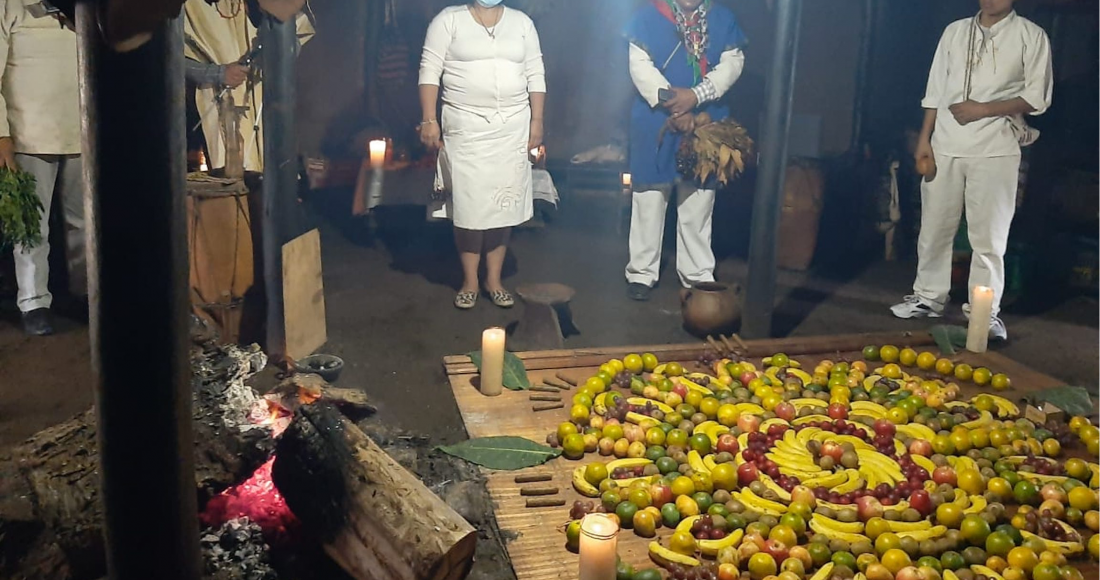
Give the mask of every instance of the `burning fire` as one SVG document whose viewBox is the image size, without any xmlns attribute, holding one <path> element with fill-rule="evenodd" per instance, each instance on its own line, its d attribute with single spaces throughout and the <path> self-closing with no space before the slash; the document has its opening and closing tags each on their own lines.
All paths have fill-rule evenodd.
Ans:
<svg viewBox="0 0 1100 580">
<path fill-rule="evenodd" d="M 228 489 L 211 499 L 199 517 L 205 526 L 218 527 L 230 520 L 241 517 L 247 517 L 261 527 L 268 540 L 284 537 L 298 522 L 272 480 L 272 467 L 275 459 L 273 457 L 256 470 L 249 479 L 234 487 Z"/>
<path fill-rule="evenodd" d="M 252 410 L 250 417 L 251 421 L 256 424 L 270 427 L 274 437 L 278 437 L 289 425 L 293 417 L 293 413 L 288 409 L 275 400 L 266 397 L 261 399 Z"/>
</svg>

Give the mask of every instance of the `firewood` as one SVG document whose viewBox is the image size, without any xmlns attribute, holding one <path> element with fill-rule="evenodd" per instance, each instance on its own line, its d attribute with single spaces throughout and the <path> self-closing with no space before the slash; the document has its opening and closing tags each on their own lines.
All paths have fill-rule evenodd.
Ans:
<svg viewBox="0 0 1100 580">
<path fill-rule="evenodd" d="M 532 406 L 532 411 L 537 412 L 550 410 L 564 408 L 564 402 L 558 402 L 556 403 L 549 403 L 537 404 Z"/>
<path fill-rule="evenodd" d="M 544 496 L 555 495 L 559 493 L 559 489 L 556 487 L 531 487 L 527 488 L 520 488 L 520 496 Z"/>
<path fill-rule="evenodd" d="M 560 371 L 555 374 L 556 378 L 561 380 L 567 383 L 572 387 L 576 387 L 578 385 L 578 381 L 569 377 L 569 376 L 564 374 L 564 373 Z"/>
<path fill-rule="evenodd" d="M 563 498 L 540 497 L 536 498 L 531 498 L 526 501 L 525 507 L 529 508 L 550 507 L 555 507 L 564 506 L 567 501 Z"/>
<path fill-rule="evenodd" d="M 556 402 L 562 400 L 560 396 L 542 395 L 530 395 L 529 400 L 534 401 L 549 401 Z"/>
<path fill-rule="evenodd" d="M 558 388 L 541 385 L 532 385 L 528 390 L 536 392 L 560 393 L 562 389 Z"/>
<path fill-rule="evenodd" d="M 530 483 L 550 481 L 553 479 L 552 474 L 546 473 L 537 473 L 533 474 L 527 474 L 517 475 L 514 479 L 515 483 L 521 484 L 524 483 Z"/>
<path fill-rule="evenodd" d="M 544 383 L 556 387 L 560 390 L 570 390 L 573 386 L 555 377 L 548 377 L 544 379 Z"/>
</svg>

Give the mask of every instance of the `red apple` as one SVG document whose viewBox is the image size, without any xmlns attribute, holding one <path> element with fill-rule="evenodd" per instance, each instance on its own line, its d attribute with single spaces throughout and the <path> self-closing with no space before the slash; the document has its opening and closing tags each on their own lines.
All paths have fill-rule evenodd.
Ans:
<svg viewBox="0 0 1100 580">
<path fill-rule="evenodd" d="M 671 502 L 673 499 L 673 495 L 671 489 L 668 485 L 656 484 L 650 487 L 649 491 L 652 505 L 659 508 L 665 504 Z"/>
<path fill-rule="evenodd" d="M 929 493 L 923 489 L 919 489 L 910 493 L 909 500 L 910 507 L 918 511 L 923 516 L 929 515 L 933 510 Z"/>
<path fill-rule="evenodd" d="M 813 491 L 809 487 L 802 485 L 796 485 L 791 491 L 791 503 L 802 503 L 807 505 L 812 509 L 816 508 L 816 503 L 817 499 Z"/>
<path fill-rule="evenodd" d="M 896 435 L 896 425 L 892 422 L 884 418 L 875 420 L 873 426 L 876 435 L 892 438 Z"/>
<path fill-rule="evenodd" d="M 857 514 L 860 520 L 865 522 L 875 517 L 882 517 L 884 510 L 882 503 L 873 496 L 867 495 L 858 498 L 854 501 L 857 507 Z"/>
<path fill-rule="evenodd" d="M 957 485 L 957 477 L 955 471 L 949 466 L 945 465 L 936 468 L 932 475 L 932 479 L 937 485 L 948 484 L 954 487 Z"/>
<path fill-rule="evenodd" d="M 848 414 L 848 409 L 846 405 L 839 403 L 833 403 L 828 406 L 828 416 L 835 420 L 842 420 L 847 418 Z"/>
<path fill-rule="evenodd" d="M 779 540 L 767 540 L 763 551 L 771 555 L 776 562 L 782 562 L 788 558 L 789 554 L 789 547 Z"/>
<path fill-rule="evenodd" d="M 743 386 L 747 387 L 750 381 L 758 377 L 755 372 L 746 371 L 740 375 L 739 379 Z"/>
<path fill-rule="evenodd" d="M 757 431 L 761 421 L 759 416 L 754 415 L 747 413 L 743 413 L 738 417 L 737 426 L 745 433 L 753 433 Z"/>
<path fill-rule="evenodd" d="M 931 443 L 927 440 L 915 439 L 910 443 L 909 449 L 909 453 L 915 455 L 920 455 L 926 457 L 931 456 L 933 451 Z"/>
<path fill-rule="evenodd" d="M 794 405 L 786 400 L 776 405 L 774 409 L 774 412 L 778 418 L 782 419 L 789 422 L 796 417 L 797 411 Z"/>
<path fill-rule="evenodd" d="M 681 383 L 678 382 L 672 387 L 671 392 L 675 393 L 681 397 L 681 399 L 685 399 L 687 394 L 688 388 Z"/>
<path fill-rule="evenodd" d="M 738 481 L 741 485 L 746 485 L 758 479 L 759 473 L 757 466 L 753 463 L 746 462 L 738 467 L 737 471 Z"/>
<path fill-rule="evenodd" d="M 716 449 L 718 453 L 727 452 L 736 455 L 739 451 L 739 443 L 736 436 L 730 433 L 724 433 L 717 438 Z"/>
<path fill-rule="evenodd" d="M 760 534 L 756 533 L 744 535 L 741 545 L 751 544 L 754 545 L 761 550 L 766 546 L 766 538 Z"/>
<path fill-rule="evenodd" d="M 821 455 L 832 457 L 836 462 L 839 462 L 843 456 L 844 450 L 840 444 L 834 441 L 827 441 L 821 445 Z"/>
</svg>

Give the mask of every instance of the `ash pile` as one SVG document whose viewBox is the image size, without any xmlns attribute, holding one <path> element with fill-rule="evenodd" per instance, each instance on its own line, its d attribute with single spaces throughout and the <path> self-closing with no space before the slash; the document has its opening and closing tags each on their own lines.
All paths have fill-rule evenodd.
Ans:
<svg viewBox="0 0 1100 580">
<path fill-rule="evenodd" d="M 218 528 L 209 528 L 203 532 L 200 542 L 203 561 L 203 580 L 278 580 L 278 576 L 271 564 L 270 549 L 264 538 L 262 528 L 247 518 L 237 518 L 226 522 Z"/>
</svg>

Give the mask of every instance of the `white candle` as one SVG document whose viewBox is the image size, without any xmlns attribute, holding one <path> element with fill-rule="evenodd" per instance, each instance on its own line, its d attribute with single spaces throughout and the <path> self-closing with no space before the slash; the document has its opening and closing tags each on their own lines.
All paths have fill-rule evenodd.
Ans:
<svg viewBox="0 0 1100 580">
<path fill-rule="evenodd" d="M 206 159 L 204 152 L 200 150 L 199 153 L 199 169 L 202 173 L 208 171 L 208 167 Z"/>
<path fill-rule="evenodd" d="M 617 552 L 617 539 L 618 525 L 608 515 L 599 513 L 587 514 L 582 520 L 579 544 L 579 580 L 614 580 L 616 576 Z"/>
<path fill-rule="evenodd" d="M 482 357 L 480 380 L 480 389 L 482 394 L 488 396 L 497 396 L 502 392 L 503 370 L 506 334 L 503 328 L 494 327 L 486 329 L 483 333 L 481 353 Z"/>
<path fill-rule="evenodd" d="M 991 288 L 983 286 L 977 286 L 973 288 L 970 304 L 970 312 L 966 347 L 968 351 L 979 353 L 985 352 L 987 348 L 992 312 L 994 294 Z"/>
<path fill-rule="evenodd" d="M 385 160 L 387 144 L 384 139 L 383 139 L 369 141 L 370 162 L 373 169 L 382 168 Z"/>
<path fill-rule="evenodd" d="M 621 179 L 622 181 L 622 185 L 624 189 L 630 189 L 632 185 L 632 177 L 630 173 L 622 173 Z"/>
</svg>

